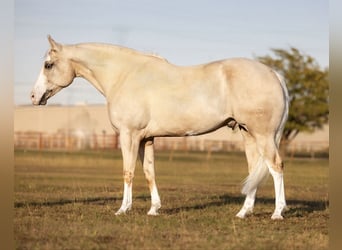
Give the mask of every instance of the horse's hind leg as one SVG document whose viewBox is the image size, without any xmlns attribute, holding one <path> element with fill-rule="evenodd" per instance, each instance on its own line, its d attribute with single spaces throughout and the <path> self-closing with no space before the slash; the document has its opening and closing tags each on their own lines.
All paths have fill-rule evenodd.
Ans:
<svg viewBox="0 0 342 250">
<path fill-rule="evenodd" d="M 246 194 L 245 204 L 237 215 L 238 217 L 243 218 L 249 213 L 251 213 L 253 208 L 255 198 L 255 194 L 258 186 L 267 175 L 271 173 L 274 182 L 275 194 L 275 210 L 271 218 L 274 219 L 282 219 L 282 213 L 286 206 L 284 186 L 283 175 L 283 167 L 281 158 L 278 152 L 278 148 L 275 142 L 273 135 L 253 135 L 246 131 L 242 131 L 243 136 L 244 138 L 246 154 L 249 170 L 249 174 L 244 185 L 242 192 Z"/>
<path fill-rule="evenodd" d="M 274 183 L 275 195 L 275 208 L 274 213 L 273 213 L 271 218 L 274 219 L 283 219 L 282 213 L 286 208 L 285 192 L 283 174 L 283 164 L 276 145 L 275 146 L 274 140 L 268 140 L 268 144 L 266 144 L 265 152 L 265 156 L 266 160 L 265 161 L 268 168 L 273 178 Z"/>
<path fill-rule="evenodd" d="M 151 207 L 148 213 L 148 215 L 158 215 L 158 210 L 161 206 L 160 198 L 158 192 L 155 180 L 154 161 L 154 160 L 153 137 L 152 139 L 144 140 L 141 142 L 139 150 L 139 154 L 141 161 L 143 165 L 144 172 L 148 183 L 151 194 Z"/>
<path fill-rule="evenodd" d="M 248 170 L 250 174 L 251 172 L 256 165 L 260 159 L 260 155 L 258 151 L 256 142 L 255 140 L 247 131 L 241 130 L 244 140 L 245 150 L 248 166 Z M 245 218 L 247 214 L 251 214 L 253 211 L 254 205 L 257 188 L 254 188 L 247 193 L 246 196 L 243 206 L 240 211 L 235 215 L 240 218 Z"/>
<path fill-rule="evenodd" d="M 283 163 L 278 151 L 278 147 L 275 141 L 275 137 L 272 135 L 266 135 L 257 137 L 257 142 L 263 161 L 263 165 L 267 165 L 266 166 L 273 179 L 275 192 L 275 209 L 272 215 L 271 219 L 283 219 L 282 213 L 286 208 L 285 194 L 283 174 Z"/>
</svg>

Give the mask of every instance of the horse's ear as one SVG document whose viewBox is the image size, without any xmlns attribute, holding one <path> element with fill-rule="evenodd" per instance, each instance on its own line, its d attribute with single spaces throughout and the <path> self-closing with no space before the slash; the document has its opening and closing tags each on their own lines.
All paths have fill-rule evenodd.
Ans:
<svg viewBox="0 0 342 250">
<path fill-rule="evenodd" d="M 48 40 L 50 44 L 51 48 L 51 50 L 58 51 L 60 51 L 62 47 L 61 44 L 60 44 L 55 41 L 54 40 L 49 34 L 48 36 Z"/>
</svg>

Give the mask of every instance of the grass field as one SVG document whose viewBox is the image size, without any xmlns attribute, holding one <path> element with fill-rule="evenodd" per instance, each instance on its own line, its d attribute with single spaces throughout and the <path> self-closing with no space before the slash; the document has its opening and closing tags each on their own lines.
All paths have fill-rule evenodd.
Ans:
<svg viewBox="0 0 342 250">
<path fill-rule="evenodd" d="M 234 217 L 242 205 L 244 198 L 240 193 L 241 183 L 247 174 L 246 160 L 243 154 L 235 153 L 213 153 L 208 161 L 206 154 L 174 152 L 171 162 L 169 152 L 156 152 L 156 166 L 157 182 L 162 202 L 161 215 L 154 218 L 146 215 L 150 205 L 150 196 L 140 163 L 137 166 L 133 189 L 133 208 L 127 215 L 115 216 L 114 214 L 121 204 L 123 187 L 122 172 L 122 161 L 120 152 L 79 152 L 75 153 L 55 152 L 33 152 L 15 151 L 15 198 L 14 236 L 17 249 L 328 249 L 329 238 L 328 233 L 329 206 L 328 197 L 328 159 L 293 159 L 285 161 L 285 187 L 289 211 L 285 212 L 284 221 L 272 221 L 270 217 L 274 208 L 273 184 L 271 178 L 259 189 L 254 214 L 244 220 Z"/>
</svg>

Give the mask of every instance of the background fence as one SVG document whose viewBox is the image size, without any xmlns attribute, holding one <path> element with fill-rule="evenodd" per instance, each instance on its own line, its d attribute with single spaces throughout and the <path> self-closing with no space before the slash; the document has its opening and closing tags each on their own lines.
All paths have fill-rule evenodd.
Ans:
<svg viewBox="0 0 342 250">
<path fill-rule="evenodd" d="M 70 151 L 77 150 L 90 150 L 113 149 L 119 149 L 120 145 L 117 134 L 88 134 L 75 131 L 70 133 L 62 132 L 50 134 L 51 133 L 31 132 L 16 132 L 14 135 L 14 145 L 16 149 L 45 150 L 66 150 Z M 209 153 L 214 152 L 239 152 L 244 150 L 243 141 L 210 140 L 196 137 L 168 137 L 164 138 L 155 138 L 155 150 L 164 150 L 175 151 L 179 150 L 184 151 L 204 151 Z M 329 141 L 312 141 L 310 142 L 293 142 L 286 147 L 286 153 L 290 156 L 294 156 L 304 154 L 313 157 L 321 155 L 328 156 L 329 154 Z"/>
<path fill-rule="evenodd" d="M 49 149 L 54 150 L 73 150 L 96 149 L 118 149 L 118 136 L 114 134 L 110 135 L 102 134 L 87 134 L 74 132 L 72 133 L 53 133 L 53 134 L 37 132 L 15 132 L 14 137 L 14 148 L 45 150 Z"/>
</svg>

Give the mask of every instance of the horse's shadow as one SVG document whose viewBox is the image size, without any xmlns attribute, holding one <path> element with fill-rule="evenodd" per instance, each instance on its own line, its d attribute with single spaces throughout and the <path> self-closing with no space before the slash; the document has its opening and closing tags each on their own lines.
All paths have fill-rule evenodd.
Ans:
<svg viewBox="0 0 342 250">
<path fill-rule="evenodd" d="M 121 199 L 114 197 L 87 197 L 87 198 L 67 199 L 53 200 L 49 201 L 45 201 L 39 202 L 41 201 L 23 202 L 15 202 L 14 205 L 15 208 L 28 207 L 26 206 L 41 207 L 47 207 L 60 206 L 70 204 L 80 203 L 87 204 L 96 204 L 103 205 L 107 203 L 112 202 L 118 201 Z"/>
<path fill-rule="evenodd" d="M 201 210 L 212 207 L 218 207 L 225 206 L 231 204 L 242 205 L 244 201 L 245 197 L 240 195 L 224 194 L 224 195 L 212 197 L 211 201 L 208 201 L 195 204 L 169 208 L 165 208 L 161 209 L 161 213 L 170 215 L 175 214 L 186 211 L 195 210 Z M 56 201 L 30 202 L 15 202 L 14 205 L 15 208 L 27 207 L 28 206 L 43 207 L 47 206 L 48 207 L 59 206 L 76 203 L 88 204 L 97 205 L 103 205 L 114 202 L 121 202 L 122 199 L 117 197 L 87 197 L 89 198 L 75 199 L 63 199 Z M 319 200 L 321 201 L 312 201 L 304 200 L 288 199 L 287 204 L 288 208 L 286 212 L 286 217 L 301 217 L 308 213 L 312 213 L 316 211 L 322 211 L 326 210 L 329 206 L 329 201 Z M 267 204 L 274 205 L 274 198 L 269 198 L 261 197 L 256 199 L 256 206 L 259 204 Z M 134 197 L 134 199 L 139 200 L 148 201 L 151 197 L 148 195 L 142 195 Z"/>
<path fill-rule="evenodd" d="M 287 209 L 285 213 L 288 217 L 300 217 L 307 213 L 311 213 L 317 211 L 322 211 L 326 210 L 329 206 L 329 201 L 323 201 L 325 200 L 317 201 L 297 200 L 293 199 L 289 199 L 287 202 Z M 231 204 L 242 205 L 244 201 L 245 197 L 243 196 L 238 196 L 229 194 L 225 194 L 218 197 L 215 201 L 188 206 L 177 207 L 175 208 L 163 209 L 164 213 L 173 214 L 178 213 L 182 211 L 195 210 L 199 210 L 211 207 L 216 207 L 225 206 Z M 274 198 L 268 198 L 262 197 L 256 199 L 256 208 L 260 204 L 269 204 L 274 206 L 275 202 Z"/>
</svg>

